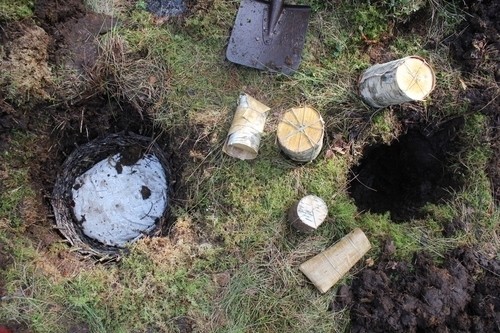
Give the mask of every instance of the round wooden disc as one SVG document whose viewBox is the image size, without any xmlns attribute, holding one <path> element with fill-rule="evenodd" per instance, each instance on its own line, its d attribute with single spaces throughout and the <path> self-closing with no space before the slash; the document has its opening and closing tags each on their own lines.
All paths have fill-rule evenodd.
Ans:
<svg viewBox="0 0 500 333">
<path fill-rule="evenodd" d="M 422 59 L 418 57 L 408 57 L 398 68 L 396 74 L 396 80 L 401 90 L 410 98 L 414 100 L 422 100 L 429 95 L 434 88 L 435 82 L 435 77 L 432 68 Z"/>
<path fill-rule="evenodd" d="M 298 203 L 296 213 L 299 221 L 295 221 L 295 226 L 299 229 L 309 228 L 313 230 L 317 229 L 321 225 L 325 219 L 328 213 L 328 209 L 326 204 L 321 198 L 314 195 L 307 195 L 301 199 Z M 302 228 L 298 227 L 298 223 L 303 224 Z"/>
<path fill-rule="evenodd" d="M 299 108 L 292 108 L 285 113 L 277 129 L 277 135 L 280 146 L 289 152 L 299 154 L 307 151 L 313 149 L 321 148 L 324 132 L 324 123 L 319 112 L 309 107 L 304 106 Z"/>
</svg>

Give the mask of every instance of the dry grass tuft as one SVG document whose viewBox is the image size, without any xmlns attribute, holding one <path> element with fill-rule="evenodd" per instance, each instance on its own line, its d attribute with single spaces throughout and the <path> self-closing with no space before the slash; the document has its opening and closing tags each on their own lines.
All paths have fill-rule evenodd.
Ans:
<svg viewBox="0 0 500 333">
<path fill-rule="evenodd" d="M 151 259 L 151 261 L 160 266 L 167 268 L 176 267 L 180 264 L 190 261 L 199 251 L 198 238 L 195 232 L 193 223 L 189 217 L 185 219 L 179 219 L 170 232 L 169 237 L 163 237 L 145 238 L 138 241 L 134 244 L 134 250 L 144 254 Z"/>
<path fill-rule="evenodd" d="M 166 92 L 170 86 L 169 75 L 166 64 L 162 60 L 152 56 L 149 54 L 142 58 L 128 50 L 126 41 L 120 36 L 115 33 L 111 33 L 100 41 L 100 55 L 96 62 L 95 66 L 89 70 L 88 75 L 91 85 L 100 89 L 119 101 L 125 101 L 129 103 L 141 114 L 144 112 L 151 115 L 155 115 L 166 105 Z"/>
<path fill-rule="evenodd" d="M 131 7 L 133 1 L 125 0 L 85 0 L 84 2 L 86 6 L 94 12 L 103 14 L 115 17 L 124 12 L 126 9 Z"/>
<path fill-rule="evenodd" d="M 155 60 L 151 59 L 139 59 L 128 62 L 119 73 L 117 80 L 118 87 L 117 92 L 118 97 L 129 101 L 137 111 L 145 110 L 152 115 L 156 114 L 164 105 L 166 101 L 164 92 L 170 86 L 167 69 L 164 64 Z"/>
<path fill-rule="evenodd" d="M 47 33 L 41 28 L 35 25 L 22 23 L 15 23 L 10 29 L 19 30 L 21 33 L 5 43 L 0 49 L 0 86 L 6 86 L 7 97 L 17 105 L 21 105 L 30 101 L 34 103 L 50 99 L 50 95 L 48 89 L 52 84 L 53 80 L 51 71 L 48 65 L 48 50 L 50 39 Z"/>
<path fill-rule="evenodd" d="M 96 95 L 106 95 L 120 102 L 129 103 L 138 112 L 142 115 L 147 114 L 154 117 L 161 112 L 165 112 L 166 104 L 166 94 L 170 86 L 170 76 L 165 62 L 157 57 L 153 56 L 146 50 L 146 55 L 142 56 L 129 50 L 127 43 L 124 38 L 114 31 L 113 31 L 97 39 L 99 54 L 94 65 L 83 72 L 73 69 L 66 68 L 58 72 L 60 78 L 57 89 L 62 99 L 75 103 Z"/>
</svg>

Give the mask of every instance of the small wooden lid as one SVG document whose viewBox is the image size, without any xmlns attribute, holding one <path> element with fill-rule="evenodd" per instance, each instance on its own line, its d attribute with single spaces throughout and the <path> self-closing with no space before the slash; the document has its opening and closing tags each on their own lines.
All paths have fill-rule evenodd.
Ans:
<svg viewBox="0 0 500 333">
<path fill-rule="evenodd" d="M 317 229 L 324 221 L 328 213 L 328 209 L 326 204 L 323 199 L 314 195 L 308 195 L 299 200 L 297 204 L 293 206 L 289 212 L 289 219 L 294 227 L 300 231 L 309 232 Z"/>
<path fill-rule="evenodd" d="M 434 88 L 435 84 L 435 77 L 432 69 L 425 61 L 425 60 L 419 57 L 411 56 L 413 57 L 407 57 L 403 63 L 398 68 L 396 74 L 396 80 L 400 89 L 410 98 L 414 100 L 422 100 L 429 95 Z"/>
<path fill-rule="evenodd" d="M 277 129 L 277 136 L 280 146 L 284 149 L 286 153 L 291 154 L 297 153 L 299 155 L 302 153 L 312 150 L 321 149 L 324 132 L 324 123 L 320 113 L 310 107 L 304 106 L 305 107 L 293 108 L 285 113 Z"/>
</svg>

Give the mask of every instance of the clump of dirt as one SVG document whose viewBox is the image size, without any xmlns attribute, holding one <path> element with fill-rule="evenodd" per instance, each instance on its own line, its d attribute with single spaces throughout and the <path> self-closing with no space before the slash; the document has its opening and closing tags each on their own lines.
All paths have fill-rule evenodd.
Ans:
<svg viewBox="0 0 500 333">
<path fill-rule="evenodd" d="M 117 25 L 117 20 L 107 15 L 95 13 L 86 9 L 82 0 L 43 0 L 37 2 L 35 8 L 35 16 L 40 25 L 51 37 L 49 62 L 54 65 L 56 73 L 59 78 L 57 87 L 54 87 L 53 92 L 55 98 L 70 101 L 91 95 L 97 91 L 102 90 L 103 80 L 100 74 L 106 73 L 97 73 L 95 68 L 101 53 L 101 44 L 98 37 L 108 32 Z"/>
<path fill-rule="evenodd" d="M 123 100 L 132 105 L 137 112 L 154 114 L 160 110 L 165 109 L 166 99 L 165 91 L 169 88 L 169 73 L 163 59 L 154 56 L 146 49 L 135 52 L 130 51 L 124 38 L 116 34 L 108 33 L 119 24 L 116 18 L 86 10 L 83 6 L 83 0 L 68 0 L 64 1 L 44 0 L 37 4 L 35 13 L 43 26 L 52 38 L 50 57 L 50 62 L 56 65 L 59 80 L 54 92 L 55 98 L 73 103 L 97 94 L 106 94 L 118 100 Z M 56 10 L 60 14 L 53 14 Z"/>
<path fill-rule="evenodd" d="M 48 65 L 50 36 L 41 28 L 30 22 L 16 22 L 8 25 L 0 36 L 0 40 L 4 48 L 4 54 L 0 54 L 0 88 L 7 93 L 7 97 L 14 103 L 19 105 L 24 103 L 31 99 L 34 103 L 49 99 L 48 89 L 53 81 L 51 70 Z"/>
<path fill-rule="evenodd" d="M 498 19 L 498 14 L 500 11 L 500 1 L 496 0 L 478 1 L 473 1 L 469 0 L 464 2 L 466 3 L 468 15 L 465 23 L 457 31 L 461 31 L 455 37 L 450 46 L 453 55 L 455 59 L 464 71 L 471 74 L 476 72 L 480 72 L 485 75 L 493 75 L 497 83 L 500 82 L 500 64 L 498 61 L 500 54 L 500 23 Z"/>
<path fill-rule="evenodd" d="M 40 21 L 42 28 L 54 35 L 61 25 L 68 21 L 85 15 L 86 9 L 83 0 L 40 0 L 35 2 L 35 9 L 34 13 L 36 18 Z"/>
<path fill-rule="evenodd" d="M 179 333 L 192 333 L 195 325 L 194 320 L 193 320 L 188 317 L 182 316 L 184 317 L 182 317 L 175 319 L 175 323 L 177 326 Z"/>
<path fill-rule="evenodd" d="M 461 184 L 449 167 L 452 162 L 450 155 L 457 151 L 458 141 L 457 137 L 464 119 L 458 118 L 448 122 L 430 134 L 426 134 L 423 129 L 414 128 L 409 130 L 389 145 L 379 144 L 365 148 L 363 156 L 358 165 L 351 169 L 349 191 L 359 209 L 376 213 L 390 212 L 393 221 L 403 221 L 420 216 L 420 208 L 427 203 L 437 203 L 447 197 L 450 188 L 458 188 Z"/>
<path fill-rule="evenodd" d="M 429 254 L 416 254 L 412 264 L 390 260 L 391 252 L 394 252 L 394 246 L 389 242 L 386 246 L 387 251 L 377 266 L 362 271 L 354 280 L 351 286 L 342 286 L 332 304 L 332 309 L 339 310 L 345 307 L 350 308 L 351 322 L 351 332 L 499 332 L 500 324 L 500 278 L 500 261 L 483 257 L 469 248 L 459 248 L 448 254 L 443 264 L 434 263 Z"/>
<path fill-rule="evenodd" d="M 95 65 L 99 54 L 99 48 L 96 39 L 99 35 L 109 32 L 118 22 L 114 19 L 106 15 L 91 12 L 87 12 L 83 17 L 77 17 L 73 18 L 64 24 L 63 29 L 58 30 L 62 37 L 59 42 L 62 43 L 56 52 L 57 62 L 64 63 L 67 67 L 83 72 L 87 71 Z"/>
</svg>

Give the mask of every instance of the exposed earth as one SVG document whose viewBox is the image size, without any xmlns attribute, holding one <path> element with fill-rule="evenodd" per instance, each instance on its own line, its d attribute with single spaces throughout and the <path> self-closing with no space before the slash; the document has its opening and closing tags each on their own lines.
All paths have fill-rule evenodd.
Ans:
<svg viewBox="0 0 500 333">
<path fill-rule="evenodd" d="M 98 89 L 57 85 L 49 67 L 66 68 L 70 76 L 91 72 L 98 67 L 98 45 L 87 41 L 121 23 L 105 15 L 87 12 L 81 0 L 40 0 L 35 2 L 35 19 L 8 24 L 0 30 L 0 43 L 5 46 L 5 54 L 0 54 L 3 70 L 14 70 L 21 81 L 20 92 L 38 112 L 28 113 L 17 107 L 11 95 L 0 85 L 0 151 L 7 150 L 14 129 L 37 134 L 30 176 L 35 188 L 40 189 L 39 202 L 27 206 L 41 216 L 51 216 L 49 200 L 57 174 L 64 160 L 77 146 L 107 134 L 131 131 L 137 134 L 158 138 L 157 142 L 176 164 L 171 166 L 176 200 L 182 201 L 184 188 L 179 176 L 192 148 L 203 150 L 205 143 L 189 133 L 197 129 L 177 129 L 189 134 L 165 133 L 154 125 L 149 114 L 138 112 L 144 101 L 112 100 Z M 334 311 L 346 307 L 351 310 L 352 332 L 500 332 L 500 261 L 477 254 L 476 249 L 460 248 L 452 251 L 439 263 L 433 262 L 427 253 L 417 254 L 411 263 L 392 260 L 393 246 L 388 241 L 384 254 L 375 266 L 362 270 L 353 280 L 352 285 L 341 287 L 331 307 Z M 408 126 L 397 142 L 390 146 L 378 145 L 365 148 L 365 157 L 353 171 L 354 176 L 350 191 L 360 209 L 381 213 L 389 211 L 394 221 L 403 222 L 420 215 L 419 209 L 427 202 L 437 202 L 447 198 L 448 190 L 458 188 L 462 181 L 453 176 L 448 167 L 454 161 L 449 159 L 460 143 L 459 136 L 462 119 L 453 119 L 429 133 L 419 126 Z M 476 1 L 467 0 L 466 5 L 470 15 L 456 34 L 447 39 L 456 66 L 467 75 L 490 77 L 491 86 L 500 84 L 500 36 L 500 0 Z M 466 87 L 462 95 L 470 104 L 471 112 L 481 112 L 491 119 L 486 139 L 493 151 L 488 170 L 496 202 L 500 204 L 500 99 L 485 81 L 478 81 L 478 85 Z M 82 262 L 76 253 L 67 253 L 63 259 L 50 253 L 49 246 L 61 237 L 52 227 L 53 221 L 34 217 L 25 211 L 28 223 L 27 232 L 36 242 L 56 269 L 56 275 L 68 277 L 89 263 Z M 7 250 L 0 245 L 0 270 L 12 264 Z M 186 318 L 180 318 L 178 324 L 180 332 L 192 332 L 192 323 Z M 30 332 L 27 328 L 11 323 L 1 323 L 18 332 Z M 49 94 L 69 97 L 54 105 L 48 99 Z M 73 324 L 71 332 L 88 332 L 89 328 L 82 324 Z M 447 231 L 450 238 L 462 225 L 459 221 Z M 0 297 L 4 295 L 3 282 L 0 278 Z M 415 164 L 416 159 L 425 161 L 424 166 Z M 113 82 L 119 78 L 105 77 Z M 175 143 L 176 137 L 184 139 Z M 0 174 L 1 181 L 7 176 Z M 417 19 L 422 12 L 414 14 Z"/>
<path fill-rule="evenodd" d="M 347 306 L 351 311 L 351 332 L 500 332 L 500 261 L 482 257 L 469 248 L 459 248 L 448 254 L 441 265 L 434 263 L 428 254 L 422 253 L 416 254 L 411 264 L 391 260 L 391 256 L 395 249 L 392 243 L 388 242 L 385 247 L 385 252 L 379 263 L 374 267 L 363 270 L 350 286 L 341 286 L 331 309 L 339 310 Z"/>
<path fill-rule="evenodd" d="M 355 277 L 351 285 L 340 287 L 337 296 L 332 302 L 332 310 L 351 309 L 351 332 L 500 332 L 500 260 L 479 255 L 475 248 L 459 248 L 449 253 L 440 264 L 433 262 L 430 255 L 425 253 L 416 254 L 411 264 L 390 259 L 395 247 L 389 240 L 379 263 L 374 267 L 365 269 Z M 446 190 L 459 184 L 447 170 L 454 148 L 459 142 L 452 138 L 457 134 L 461 119 L 455 119 L 439 131 L 429 134 L 412 127 L 390 146 L 382 145 L 366 148 L 366 155 L 359 165 L 353 169 L 351 192 L 359 208 L 376 212 L 391 212 L 392 219 L 405 221 L 418 216 L 418 208 L 427 202 L 435 202 L 446 197 Z M 448 41 L 455 64 L 469 76 L 479 75 L 490 80 L 465 89 L 464 97 L 470 104 L 471 112 L 481 112 L 490 118 L 490 128 L 486 143 L 491 145 L 493 151 L 488 170 L 496 203 L 500 201 L 500 99 L 494 95 L 500 81 L 500 24 L 498 16 L 500 1 L 466 1 L 469 16 L 466 21 Z M 466 226 L 458 220 L 449 224 L 443 232 L 448 238 Z M 424 163 L 418 166 L 410 161 L 417 157 Z M 413 15 L 417 21 L 422 17 L 422 13 Z"/>
<path fill-rule="evenodd" d="M 488 80 L 490 84 L 480 84 L 468 88 L 464 94 L 465 100 L 469 102 L 473 111 L 480 112 L 489 116 L 490 120 L 488 144 L 491 144 L 493 153 L 488 171 L 490 176 L 493 191 L 496 202 L 500 204 L 500 134 L 499 130 L 500 124 L 500 98 L 495 94 L 500 83 L 500 22 L 498 15 L 500 8 L 500 1 L 496 0 L 488 1 L 466 1 L 468 11 L 470 15 L 451 40 L 450 46 L 451 54 L 456 61 L 455 65 L 462 69 L 466 76 L 480 76 Z"/>
</svg>

